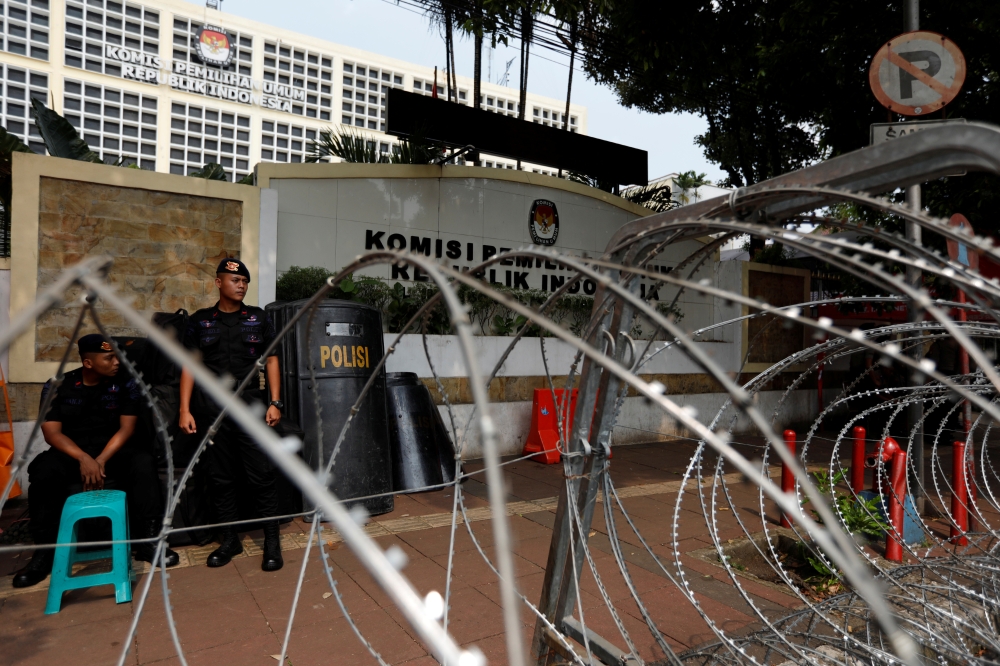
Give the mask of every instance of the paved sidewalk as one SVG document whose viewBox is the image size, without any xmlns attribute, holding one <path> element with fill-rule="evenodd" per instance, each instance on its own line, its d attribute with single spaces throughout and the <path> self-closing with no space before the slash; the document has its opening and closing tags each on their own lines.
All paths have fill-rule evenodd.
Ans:
<svg viewBox="0 0 1000 666">
<path fill-rule="evenodd" d="M 210 570 L 202 564 L 214 546 L 181 549 L 182 565 L 169 571 L 170 598 L 180 640 L 189 664 L 275 664 L 285 632 L 310 525 L 297 520 L 283 527 L 284 569 L 273 574 L 260 571 L 260 532 L 245 534 L 246 553 L 224 568 Z M 115 664 L 136 609 L 134 603 L 116 605 L 109 587 L 66 593 L 60 614 L 44 616 L 45 584 L 27 591 L 11 589 L 9 576 L 27 557 L 0 557 L 0 620 L 5 664 Z M 497 580 L 467 532 L 471 529 L 489 557 L 493 556 L 492 524 L 481 474 L 463 484 L 470 523 L 456 529 L 448 629 L 461 644 L 478 644 L 493 665 L 506 662 Z M 668 546 L 681 475 L 694 446 L 688 441 L 617 448 L 611 472 L 624 504 L 650 546 L 671 573 L 674 553 Z M 404 573 L 422 595 L 434 589 L 444 594 L 451 532 L 452 489 L 398 497 L 392 513 L 374 518 L 366 529 L 384 549 L 397 544 L 409 558 Z M 507 510 L 516 541 L 515 558 L 518 588 L 534 604 L 539 598 L 561 479 L 561 466 L 522 461 L 504 467 L 510 495 Z M 392 604 L 333 531 L 323 529 L 337 588 L 354 623 L 388 664 L 435 664 Z M 317 557 L 310 556 L 294 621 L 288 655 L 290 664 L 376 664 L 343 616 Z M 689 582 L 700 604 L 727 633 L 740 633 L 754 624 L 752 613 L 720 567 L 686 554 L 712 544 L 692 486 L 681 507 L 681 554 Z M 630 572 L 652 616 L 677 650 L 713 639 L 710 630 L 641 545 L 624 520 L 615 520 Z M 645 660 L 662 659 L 611 555 L 603 516 L 599 510 L 591 534 L 592 554 L 607 591 Z M 166 617 L 158 572 L 128 659 L 129 664 L 178 664 Z M 580 581 L 586 625 L 619 645 L 623 644 L 588 569 Z M 799 600 L 749 580 L 744 583 L 758 608 L 772 617 L 787 613 Z M 756 489 L 738 484 L 738 476 L 730 475 L 732 497 L 743 521 L 760 521 Z M 734 517 L 719 513 L 719 529 L 724 539 L 743 535 Z M 535 620 L 527 608 L 522 614 L 525 639 L 529 641 Z M 465 470 L 474 471 L 482 467 L 472 462 Z"/>
</svg>

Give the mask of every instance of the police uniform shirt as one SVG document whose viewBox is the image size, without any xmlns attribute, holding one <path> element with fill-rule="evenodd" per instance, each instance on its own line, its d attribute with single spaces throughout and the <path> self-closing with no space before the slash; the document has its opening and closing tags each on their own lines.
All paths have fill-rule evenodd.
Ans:
<svg viewBox="0 0 1000 666">
<path fill-rule="evenodd" d="M 232 313 L 220 312 L 217 305 L 197 311 L 190 318 L 183 342 L 186 347 L 200 352 L 204 365 L 217 375 L 230 374 L 238 383 L 249 373 L 258 359 L 275 338 L 275 331 L 270 316 L 261 308 L 241 304 L 240 309 Z M 277 349 L 269 355 L 277 356 Z"/>
<path fill-rule="evenodd" d="M 82 449 L 92 456 L 98 455 L 119 429 L 121 416 L 137 416 L 141 398 L 138 385 L 134 379 L 119 376 L 102 379 L 96 386 L 86 386 L 83 381 L 83 368 L 65 373 L 63 382 L 52 401 L 45 420 L 62 423 L 61 431 Z M 50 383 L 45 384 L 42 395 L 43 401 L 50 388 Z"/>
</svg>

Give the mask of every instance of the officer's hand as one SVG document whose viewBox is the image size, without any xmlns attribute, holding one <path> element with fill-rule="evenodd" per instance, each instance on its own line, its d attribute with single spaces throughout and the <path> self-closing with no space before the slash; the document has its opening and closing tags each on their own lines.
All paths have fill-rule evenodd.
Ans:
<svg viewBox="0 0 1000 666">
<path fill-rule="evenodd" d="M 187 434 L 195 434 L 197 431 L 196 422 L 190 412 L 182 412 L 179 417 L 179 427 L 181 431 Z"/>
<path fill-rule="evenodd" d="M 267 410 L 265 419 L 267 424 L 268 425 L 273 427 L 279 423 L 282 417 L 280 410 L 275 406 L 271 405 Z"/>
<path fill-rule="evenodd" d="M 86 456 L 80 460 L 80 473 L 84 491 L 102 489 L 104 484 L 104 473 L 101 465 L 93 458 Z"/>
</svg>

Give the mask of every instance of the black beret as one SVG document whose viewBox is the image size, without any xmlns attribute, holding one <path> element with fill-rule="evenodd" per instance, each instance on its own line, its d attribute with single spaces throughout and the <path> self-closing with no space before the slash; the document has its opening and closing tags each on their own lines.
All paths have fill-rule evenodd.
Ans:
<svg viewBox="0 0 1000 666">
<path fill-rule="evenodd" d="M 91 353 L 104 353 L 113 351 L 110 341 L 101 334 L 90 334 L 81 337 L 78 342 L 79 354 Z"/>
<path fill-rule="evenodd" d="M 247 278 L 248 282 L 250 281 L 250 275 L 249 271 L 244 263 L 238 259 L 234 258 L 226 258 L 221 261 L 217 269 L 217 273 L 224 273 L 241 275 Z"/>
</svg>

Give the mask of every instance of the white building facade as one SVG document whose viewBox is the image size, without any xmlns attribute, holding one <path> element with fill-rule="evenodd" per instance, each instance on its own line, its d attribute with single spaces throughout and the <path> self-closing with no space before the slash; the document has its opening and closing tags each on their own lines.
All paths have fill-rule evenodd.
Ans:
<svg viewBox="0 0 1000 666">
<path fill-rule="evenodd" d="M 386 92 L 393 87 L 432 96 L 434 69 L 294 33 L 193 4 L 172 0 L 156 0 L 141 3 L 116 0 L 0 0 L 4 15 L 0 47 L 3 104 L 0 123 L 39 153 L 45 149 L 31 119 L 30 100 L 34 96 L 67 118 L 104 161 L 124 160 L 146 169 L 185 175 L 212 161 L 223 165 L 230 180 L 240 180 L 259 162 L 301 163 L 321 130 L 351 128 L 378 142 L 380 151 L 388 152 L 395 139 L 386 134 Z M 561 128 L 566 101 L 528 93 L 525 119 Z M 482 81 L 482 109 L 517 116 L 519 91 Z M 586 134 L 586 107 L 570 106 L 569 130 Z M 458 103 L 472 105 L 473 80 L 458 76 Z M 515 161 L 482 155 L 483 166 L 515 169 Z M 552 175 L 552 169 L 524 164 L 525 169 Z M 445 98 L 445 76 L 439 73 L 438 96 Z M 215 40 L 224 34 L 227 46 Z"/>
</svg>

